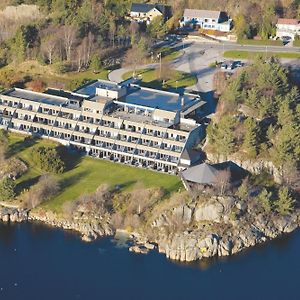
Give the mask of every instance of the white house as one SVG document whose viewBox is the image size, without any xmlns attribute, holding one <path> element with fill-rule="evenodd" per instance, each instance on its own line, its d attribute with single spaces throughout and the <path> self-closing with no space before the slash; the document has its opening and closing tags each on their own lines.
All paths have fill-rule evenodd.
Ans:
<svg viewBox="0 0 300 300">
<path fill-rule="evenodd" d="M 224 32 L 229 32 L 231 29 L 232 21 L 225 12 L 219 11 L 203 10 L 189 9 L 185 9 L 183 17 L 181 22 L 181 26 L 198 26 L 201 28 L 206 29 L 210 29 L 219 31 Z"/>
<path fill-rule="evenodd" d="M 276 23 L 277 32 L 276 30 L 276 35 L 278 38 L 289 37 L 293 40 L 294 40 L 296 35 L 299 35 L 300 37 L 300 20 L 296 19 L 287 19 L 279 18 L 277 24 Z"/>
</svg>

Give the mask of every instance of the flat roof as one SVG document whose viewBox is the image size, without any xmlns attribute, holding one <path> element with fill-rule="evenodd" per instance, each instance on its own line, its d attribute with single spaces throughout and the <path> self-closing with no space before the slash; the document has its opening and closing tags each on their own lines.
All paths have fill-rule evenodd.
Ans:
<svg viewBox="0 0 300 300">
<path fill-rule="evenodd" d="M 151 89 L 138 87 L 139 86 L 131 86 L 128 94 L 123 99 L 124 102 L 131 104 L 153 108 L 163 110 L 170 111 L 174 112 L 182 110 L 181 103 L 182 97 L 184 97 L 185 109 L 191 105 L 195 102 L 196 96 L 194 95 L 188 95 L 186 94 L 182 96 L 178 94 Z"/>
<path fill-rule="evenodd" d="M 93 81 L 86 84 L 74 91 L 74 93 L 81 94 L 87 96 L 94 96 L 96 93 L 96 88 L 100 88 L 105 89 L 116 91 L 120 89 L 120 86 L 116 83 L 104 80 L 96 80 L 98 81 Z"/>
<path fill-rule="evenodd" d="M 16 98 L 28 100 L 51 105 L 59 106 L 66 103 L 68 100 L 65 98 L 47 94 L 43 93 L 39 93 L 27 90 L 15 88 L 13 89 L 8 91 L 2 94 Z"/>
</svg>

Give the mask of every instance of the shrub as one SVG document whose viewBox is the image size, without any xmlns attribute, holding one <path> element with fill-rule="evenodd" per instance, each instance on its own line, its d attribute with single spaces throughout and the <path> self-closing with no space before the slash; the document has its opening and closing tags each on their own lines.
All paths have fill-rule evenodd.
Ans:
<svg viewBox="0 0 300 300">
<path fill-rule="evenodd" d="M 64 172 L 65 166 L 56 148 L 49 147 L 45 147 L 41 146 L 42 147 L 34 148 L 32 151 L 32 160 L 38 167 L 46 172 L 54 173 L 58 174 Z"/>
<path fill-rule="evenodd" d="M 28 207 L 33 208 L 48 200 L 59 192 L 60 188 L 57 179 L 53 176 L 46 174 L 41 176 L 37 184 L 32 187 L 26 195 L 25 199 L 25 203 L 26 203 Z"/>
</svg>

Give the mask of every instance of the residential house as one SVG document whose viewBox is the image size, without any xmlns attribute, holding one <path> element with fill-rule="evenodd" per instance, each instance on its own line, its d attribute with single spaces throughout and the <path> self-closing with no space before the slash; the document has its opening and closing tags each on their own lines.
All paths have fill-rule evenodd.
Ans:
<svg viewBox="0 0 300 300">
<path fill-rule="evenodd" d="M 281 39 L 284 37 L 288 37 L 294 40 L 296 35 L 299 35 L 300 37 L 300 20 L 296 19 L 289 19 L 279 18 L 276 25 L 277 30 L 276 31 L 276 36 Z"/>
<path fill-rule="evenodd" d="M 181 26 L 198 26 L 203 29 L 210 29 L 219 31 L 224 32 L 229 32 L 231 29 L 232 21 L 225 12 L 219 11 L 204 10 L 190 9 L 185 9 L 183 17 L 181 22 Z"/>
<path fill-rule="evenodd" d="M 137 3 L 133 3 L 131 7 L 130 15 L 130 19 L 139 23 L 143 23 L 150 24 L 152 20 L 156 17 L 162 17 L 167 20 L 170 16 L 170 8 L 166 6 L 159 4 L 153 4 Z"/>
</svg>

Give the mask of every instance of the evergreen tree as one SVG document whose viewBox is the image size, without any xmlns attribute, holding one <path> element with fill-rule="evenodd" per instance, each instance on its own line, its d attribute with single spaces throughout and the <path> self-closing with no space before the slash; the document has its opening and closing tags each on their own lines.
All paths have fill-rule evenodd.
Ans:
<svg viewBox="0 0 300 300">
<path fill-rule="evenodd" d="M 272 210 L 272 206 L 271 201 L 272 193 L 267 191 L 265 188 L 264 188 L 258 196 L 258 198 L 257 198 L 262 208 L 265 213 L 270 213 Z"/>
<path fill-rule="evenodd" d="M 257 154 L 257 143 L 258 145 L 257 138 L 258 140 L 257 131 L 257 126 L 256 121 L 252 118 L 248 117 L 250 118 L 247 118 L 244 124 L 245 124 L 245 132 L 244 139 L 242 147 L 243 150 L 248 154 L 249 158 L 255 158 Z"/>
<path fill-rule="evenodd" d="M 278 198 L 274 203 L 276 212 L 280 214 L 281 215 L 288 215 L 293 212 L 294 208 L 295 200 L 291 197 L 289 193 L 288 188 L 285 187 L 280 189 L 278 194 Z"/>
<path fill-rule="evenodd" d="M 6 177 L 0 181 L 0 201 L 5 201 L 13 199 L 15 197 L 15 193 L 14 191 L 15 187 L 15 183 L 11 178 L 7 177 Z"/>
</svg>

